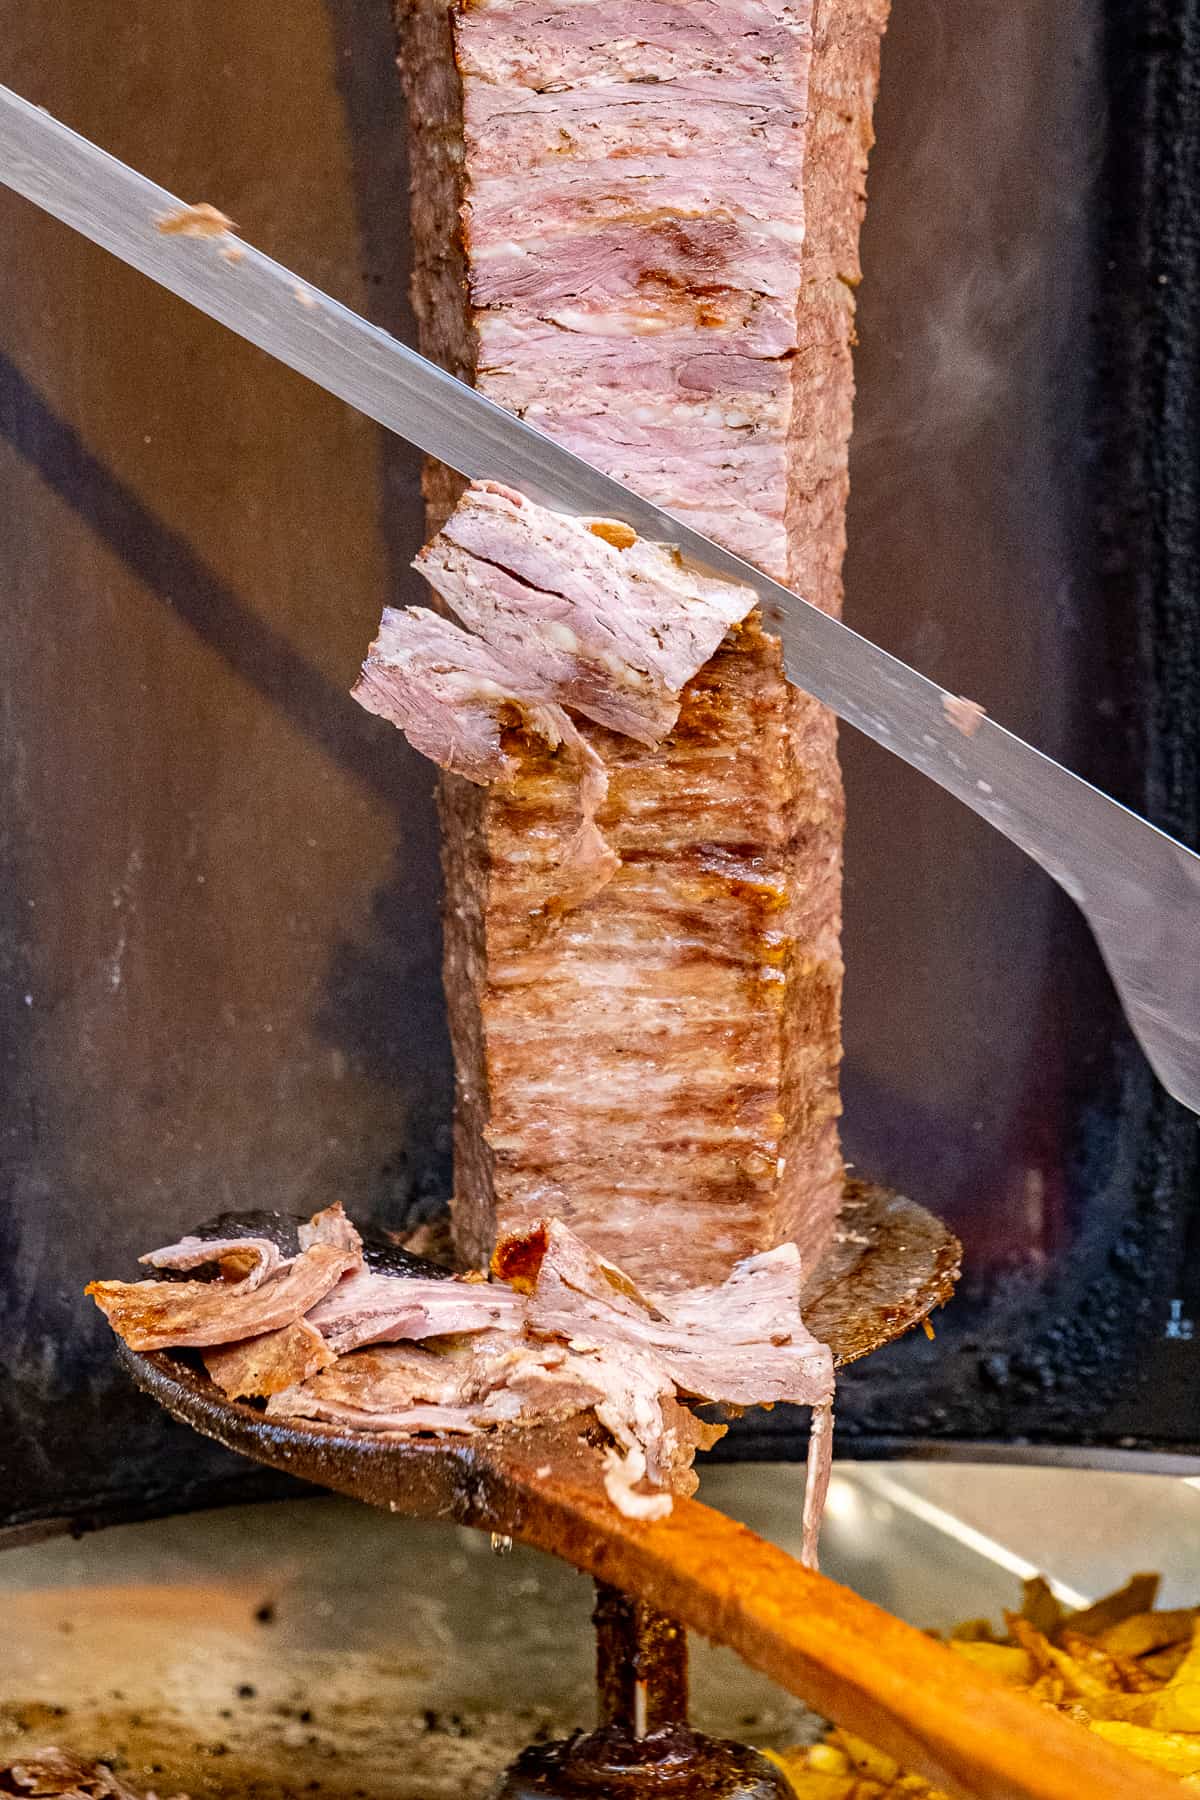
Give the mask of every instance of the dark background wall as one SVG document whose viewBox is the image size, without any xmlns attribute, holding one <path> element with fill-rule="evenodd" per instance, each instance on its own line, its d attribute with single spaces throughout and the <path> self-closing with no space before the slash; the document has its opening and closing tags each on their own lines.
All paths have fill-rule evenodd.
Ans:
<svg viewBox="0 0 1200 1800">
<path fill-rule="evenodd" d="M 445 1197 L 448 1062 L 437 973 L 435 844 L 429 770 L 346 696 L 384 601 L 402 589 L 419 538 L 415 460 L 366 422 L 26 205 L 0 191 L 0 701 L 3 737 L 0 900 L 3 1138 L 0 1144 L 0 1310 L 8 1402 L 17 1401 L 0 1466 L 16 1484 L 43 1455 L 69 1490 L 94 1480 L 100 1446 L 136 1449 L 148 1415 L 115 1378 L 106 1330 L 80 1288 L 142 1247 L 229 1203 L 306 1207 L 312 1197 L 341 1197 L 352 1211 L 398 1222 L 421 1197 Z M 294 0 L 123 2 L 76 8 L 32 4 L 7 18 L 0 78 L 185 197 L 218 202 L 257 244 L 396 331 L 406 331 L 403 126 L 386 6 Z"/>
</svg>

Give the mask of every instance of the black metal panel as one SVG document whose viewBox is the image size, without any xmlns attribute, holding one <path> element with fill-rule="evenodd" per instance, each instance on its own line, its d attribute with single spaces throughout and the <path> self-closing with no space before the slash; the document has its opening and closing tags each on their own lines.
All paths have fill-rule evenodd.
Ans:
<svg viewBox="0 0 1200 1800">
<path fill-rule="evenodd" d="M 993 1053 L 1005 1064 L 1024 1053 L 1029 1061 L 1033 1143 L 1011 1142 L 1009 1154 L 1056 1181 L 1059 1210 L 1026 1233 L 1011 1219 L 998 1244 L 986 1224 L 994 1198 L 983 1192 L 950 1218 L 966 1242 L 966 1276 L 933 1344 L 911 1339 L 843 1377 L 839 1421 L 844 1453 L 936 1452 L 938 1440 L 1021 1456 L 1060 1446 L 1106 1446 L 1129 1452 L 1200 1451 L 1200 1136 L 1195 1119 L 1156 1087 L 1116 1008 L 1097 955 L 1073 908 L 1049 892 L 1038 1011 L 1027 1019 L 1025 1047 L 997 1030 Z M 1068 758 L 1081 772 L 1191 845 L 1200 846 L 1200 7 L 1191 0 L 1107 5 L 1097 60 L 1105 135 L 1089 195 L 1088 298 L 1058 350 L 1086 374 L 1073 417 L 1069 383 L 1057 398 L 1065 431 L 1055 454 L 1069 468 L 1074 430 L 1085 449 L 1072 505 L 1077 578 L 1089 609 L 1075 651 L 1090 666 Z M 747 1422 L 736 1455 L 802 1455 L 802 1427 L 778 1413 Z M 950 979 L 955 1003 L 969 1006 L 978 968 Z M 849 1071 L 848 1138 L 855 1135 L 854 1070 Z M 880 1156 L 878 1099 L 866 1133 Z M 924 1145 L 904 1174 L 916 1184 Z"/>
<path fill-rule="evenodd" d="M 171 1425 L 123 1379 L 81 1285 L 218 1206 L 346 1201 L 359 1216 L 395 1225 L 445 1196 L 448 1062 L 437 978 L 437 872 L 428 770 L 344 697 L 383 600 L 402 590 L 421 529 L 414 460 L 397 445 L 7 195 L 0 195 L 0 642 L 0 1082 L 0 1529 L 30 1531 L 276 1492 L 279 1484 Z M 1197 841 L 1200 663 L 1196 502 L 1200 45 L 1198 0 L 1080 0 L 980 9 L 974 0 L 897 0 L 885 64 L 863 294 L 848 607 L 854 620 L 1184 837 Z M 1067 902 L 979 821 L 848 735 L 847 1146 L 858 1165 L 945 1214 L 966 1244 L 967 1277 L 932 1346 L 919 1336 L 845 1377 L 840 1413 L 843 1446 L 1200 1445 L 1200 1173 L 1195 1122 L 1161 1097 L 1124 1030 L 1090 940 Z M 405 334 L 402 130 L 383 0 L 178 0 L 103 0 L 80 14 L 30 0 L 0 51 L 0 77 L 185 194 L 221 203 L 266 248 Z M 741 1428 L 732 1455 L 795 1455 L 803 1429 L 777 1411 Z"/>
</svg>

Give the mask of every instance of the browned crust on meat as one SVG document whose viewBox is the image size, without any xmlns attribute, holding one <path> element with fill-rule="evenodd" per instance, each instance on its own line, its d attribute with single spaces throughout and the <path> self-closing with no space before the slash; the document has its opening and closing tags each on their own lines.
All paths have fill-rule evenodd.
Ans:
<svg viewBox="0 0 1200 1800">
<path fill-rule="evenodd" d="M 452 23 L 454 0 L 394 0 L 400 47 L 399 67 L 408 105 L 413 257 L 412 294 L 422 352 L 461 379 L 474 381 L 478 344 L 469 317 L 467 261 L 460 220 L 464 178 L 462 92 L 455 61 Z M 485 905 L 490 873 L 486 825 L 487 793 L 466 780 L 443 773 L 437 781 L 445 898 L 443 913 L 443 969 L 455 1070 L 453 1153 L 456 1191 L 478 1197 L 492 1193 L 492 1159 L 485 1135 L 490 1109 L 482 1014 L 476 999 L 486 979 Z M 429 533 L 440 530 L 463 489 L 463 479 L 440 463 L 426 461 L 423 479 Z M 459 1254 L 471 1267 L 487 1263 L 492 1245 L 466 1246 L 459 1240 Z"/>
</svg>

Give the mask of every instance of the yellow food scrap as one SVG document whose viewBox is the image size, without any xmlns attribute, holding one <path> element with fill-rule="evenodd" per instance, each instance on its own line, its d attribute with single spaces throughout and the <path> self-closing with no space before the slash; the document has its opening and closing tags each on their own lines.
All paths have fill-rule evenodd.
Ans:
<svg viewBox="0 0 1200 1800">
<path fill-rule="evenodd" d="M 206 238 L 216 237 L 237 229 L 233 221 L 209 203 L 198 203 L 182 207 L 175 212 L 160 216 L 155 221 L 157 230 L 164 235 L 177 235 Z"/>
<path fill-rule="evenodd" d="M 1028 1652 L 1022 1648 L 988 1642 L 955 1639 L 950 1642 L 950 1649 L 1009 1684 L 1024 1687 L 1032 1685 L 1036 1673 L 1033 1661 Z"/>
<path fill-rule="evenodd" d="M 1171 1774 L 1179 1776 L 1200 1775 L 1200 1735 L 1195 1733 L 1169 1732 L 1115 1722 L 1096 1722 L 1090 1727 L 1097 1735 Z"/>
<path fill-rule="evenodd" d="M 1006 1638 L 984 1620 L 971 1620 L 955 1628 L 948 1641 L 951 1651 L 1147 1763 L 1178 1779 L 1182 1787 L 1200 1793 L 1200 1608 L 1154 1612 L 1159 1577 L 1140 1573 L 1120 1589 L 1075 1614 L 1067 1613 L 1042 1577 L 1026 1582 L 1020 1612 L 1006 1615 Z M 850 1733 L 835 1729 L 819 1744 L 766 1754 L 785 1776 L 799 1800 L 947 1800 L 922 1778 L 905 1774 L 891 1758 Z"/>
<path fill-rule="evenodd" d="M 1101 1642 L 1105 1648 L 1113 1653 L 1136 1657 L 1169 1648 L 1190 1646 L 1197 1619 L 1197 1609 L 1182 1609 L 1173 1611 L 1154 1612 L 1149 1610 L 1136 1613 L 1102 1633 Z"/>
<path fill-rule="evenodd" d="M 1131 1617 L 1150 1614 L 1162 1579 L 1157 1573 L 1143 1572 L 1133 1576 L 1123 1587 L 1072 1616 L 1071 1625 L 1074 1630 L 1091 1638 L 1118 1631 Z M 1121 1642 L 1109 1643 L 1106 1638 L 1105 1648 L 1125 1653 L 1127 1646 Z M 1181 1635 L 1189 1636 L 1186 1629 Z"/>
</svg>

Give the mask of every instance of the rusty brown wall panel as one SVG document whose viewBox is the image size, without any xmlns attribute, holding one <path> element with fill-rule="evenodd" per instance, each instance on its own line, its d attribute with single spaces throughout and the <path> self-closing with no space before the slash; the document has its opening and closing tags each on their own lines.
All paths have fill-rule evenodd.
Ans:
<svg viewBox="0 0 1200 1800">
<path fill-rule="evenodd" d="M 3 1143 L 0 1153 L 0 1349 L 13 1416 L 0 1436 L 0 1515 L 25 1480 L 39 1441 L 61 1462 L 66 1493 L 101 1481 L 117 1427 L 113 1480 L 142 1479 L 160 1435 L 114 1370 L 106 1329 L 79 1293 L 87 1278 L 227 1202 L 297 1206 L 339 1195 L 355 1210 L 398 1220 L 416 1195 L 444 1193 L 448 1065 L 438 975 L 436 855 L 429 770 L 346 696 L 384 600 L 402 591 L 419 524 L 415 461 L 365 421 L 0 189 L 0 791 Z M 391 327 L 405 331 L 402 134 L 386 6 L 315 0 L 94 0 L 82 9 L 41 1 L 5 11 L 0 78 L 186 197 L 217 202 L 264 248 Z M 217 1460 L 183 1437 L 199 1475 Z"/>
</svg>

